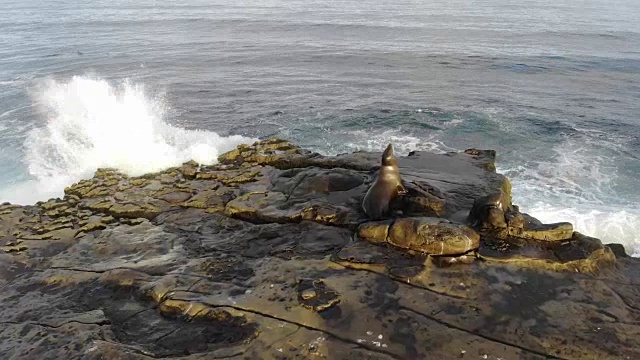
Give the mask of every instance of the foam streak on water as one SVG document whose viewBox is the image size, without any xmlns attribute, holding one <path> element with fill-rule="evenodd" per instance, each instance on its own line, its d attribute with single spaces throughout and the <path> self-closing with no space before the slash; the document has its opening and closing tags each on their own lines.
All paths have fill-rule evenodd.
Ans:
<svg viewBox="0 0 640 360">
<path fill-rule="evenodd" d="M 239 136 L 223 137 L 212 131 L 187 130 L 164 123 L 165 104 L 162 98 L 152 98 L 146 95 L 143 86 L 125 81 L 115 86 L 102 79 L 77 76 L 66 82 L 47 80 L 34 95 L 36 101 L 41 107 L 46 124 L 30 131 L 24 144 L 26 153 L 25 160 L 32 180 L 3 190 L 0 194 L 0 200 L 23 204 L 62 195 L 64 187 L 83 178 L 91 177 L 95 169 L 103 167 L 114 168 L 133 176 L 162 170 L 171 166 L 175 166 L 192 159 L 202 164 L 213 164 L 220 153 L 231 149 L 241 143 L 247 143 L 255 140 Z"/>
</svg>

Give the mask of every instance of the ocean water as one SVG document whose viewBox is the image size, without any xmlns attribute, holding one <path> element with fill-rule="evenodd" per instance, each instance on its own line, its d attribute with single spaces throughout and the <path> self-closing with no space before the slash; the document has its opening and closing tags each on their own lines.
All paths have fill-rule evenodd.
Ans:
<svg viewBox="0 0 640 360">
<path fill-rule="evenodd" d="M 414 149 L 440 152 L 462 150 L 472 147 L 497 149 L 499 171 L 512 178 L 515 204 L 545 222 L 570 221 L 582 232 L 610 242 L 622 242 L 630 253 L 640 256 L 640 0 L 436 0 L 364 1 L 270 0 L 236 1 L 224 0 L 138 1 L 0 0 L 0 200 L 26 204 L 62 195 L 63 188 L 107 165 L 135 175 L 158 170 L 192 159 L 205 163 L 214 162 L 217 155 L 242 143 L 269 136 L 280 136 L 327 155 L 362 149 L 380 151 L 391 141 L 402 154 Z"/>
</svg>

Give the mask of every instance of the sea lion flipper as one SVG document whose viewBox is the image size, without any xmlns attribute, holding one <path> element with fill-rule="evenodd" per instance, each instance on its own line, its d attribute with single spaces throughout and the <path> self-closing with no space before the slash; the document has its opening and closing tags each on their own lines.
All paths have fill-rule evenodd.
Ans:
<svg viewBox="0 0 640 360">
<path fill-rule="evenodd" d="M 404 195 L 406 195 L 408 191 L 407 190 L 403 184 L 398 184 L 397 187 L 397 194 L 401 196 Z"/>
</svg>

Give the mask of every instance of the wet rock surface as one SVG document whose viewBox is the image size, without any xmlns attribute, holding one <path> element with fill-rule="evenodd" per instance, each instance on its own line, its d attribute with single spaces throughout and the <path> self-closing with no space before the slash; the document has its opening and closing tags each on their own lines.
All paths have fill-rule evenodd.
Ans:
<svg viewBox="0 0 640 360">
<path fill-rule="evenodd" d="M 369 222 L 359 226 L 359 238 L 375 243 L 387 243 L 401 249 L 417 251 L 433 255 L 460 255 L 474 250 L 479 247 L 480 235 L 470 227 L 462 224 L 456 224 L 445 219 L 429 217 L 411 217 L 396 219 L 392 221 L 376 222 Z"/>
<path fill-rule="evenodd" d="M 361 211 L 362 198 L 376 175 L 380 154 L 364 152 L 327 157 L 301 149 L 284 140 L 270 139 L 223 154 L 217 166 L 201 166 L 193 162 L 158 173 L 133 178 L 106 168 L 65 190 L 65 197 L 30 206 L 0 205 L 0 353 L 8 359 L 427 359 L 640 359 L 640 260 L 624 256 L 624 250 L 612 244 L 616 253 L 596 239 L 574 232 L 570 224 L 542 224 L 512 205 L 509 180 L 495 172 L 495 151 L 470 149 L 462 153 L 434 154 L 417 152 L 397 160 L 408 193 L 392 204 L 398 214 L 391 219 L 372 222 Z"/>
</svg>

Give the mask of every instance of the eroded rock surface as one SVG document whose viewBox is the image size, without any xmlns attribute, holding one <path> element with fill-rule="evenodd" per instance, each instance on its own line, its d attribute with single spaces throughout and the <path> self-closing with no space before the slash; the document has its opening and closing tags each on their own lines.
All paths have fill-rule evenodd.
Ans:
<svg viewBox="0 0 640 360">
<path fill-rule="evenodd" d="M 327 157 L 304 150 L 284 140 L 270 139 L 223 154 L 217 166 L 201 166 L 193 162 L 155 174 L 134 178 L 106 169 L 66 189 L 64 197 L 30 206 L 0 205 L 0 353 L 8 359 L 447 359 L 640 359 L 640 262 L 615 248 L 619 258 L 598 240 L 575 232 L 569 224 L 542 224 L 511 205 L 510 181 L 495 171 L 495 151 L 474 150 L 441 155 L 417 152 L 398 160 L 408 194 L 394 203 L 399 217 L 371 223 L 361 211 L 362 198 L 376 175 L 380 154 L 364 152 Z M 491 221 L 466 223 L 476 199 L 502 193 L 505 205 L 499 214 L 490 208 L 475 211 Z"/>
<path fill-rule="evenodd" d="M 480 235 L 470 227 L 462 224 L 457 224 L 445 219 L 429 217 L 417 218 L 411 217 L 396 219 L 391 221 L 375 222 L 369 222 L 360 226 L 358 234 L 360 238 L 375 243 L 387 243 L 402 249 L 411 250 L 433 255 L 461 255 L 479 248 Z"/>
</svg>

